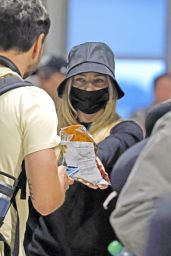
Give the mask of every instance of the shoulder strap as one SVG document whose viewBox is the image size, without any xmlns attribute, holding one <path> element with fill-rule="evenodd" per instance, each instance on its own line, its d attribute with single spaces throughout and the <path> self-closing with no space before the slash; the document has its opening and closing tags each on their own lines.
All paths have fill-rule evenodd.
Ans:
<svg viewBox="0 0 171 256">
<path fill-rule="evenodd" d="M 19 220 L 18 211 L 16 203 L 15 197 L 19 189 L 21 189 L 21 199 L 25 199 L 26 185 L 26 178 L 24 166 L 24 162 L 23 161 L 21 173 L 18 178 L 17 186 L 15 190 L 14 195 L 11 201 L 17 213 L 16 233 L 14 250 L 13 255 L 14 256 L 18 256 L 19 254 Z M 30 82 L 24 81 L 18 77 L 14 76 L 10 76 L 12 77 L 4 77 L 0 79 L 0 96 L 9 91 L 16 88 L 28 86 L 33 86 Z M 3 241 L 4 243 L 4 252 L 6 256 L 10 256 L 11 255 L 11 251 L 9 246 L 7 242 L 4 237 L 0 233 L 0 241 Z"/>
<path fill-rule="evenodd" d="M 22 80 L 22 79 L 16 76 L 8 76 L 10 77 L 6 77 L 0 78 L 0 95 L 2 95 L 7 92 L 13 89 L 15 89 L 21 87 L 29 86 L 33 86 L 30 82 Z M 19 189 L 21 189 L 21 199 L 25 199 L 26 197 L 26 178 L 24 165 L 24 161 L 23 160 L 22 166 L 22 170 L 18 178 L 17 186 L 16 189 L 15 194 L 13 199 L 15 199 L 15 195 L 16 195 Z"/>
<path fill-rule="evenodd" d="M 0 95 L 2 95 L 7 92 L 13 89 L 21 87 L 29 86 L 33 86 L 30 82 L 26 81 L 23 80 L 18 77 L 14 76 L 10 76 L 12 77 L 6 77 L 0 78 Z"/>
</svg>

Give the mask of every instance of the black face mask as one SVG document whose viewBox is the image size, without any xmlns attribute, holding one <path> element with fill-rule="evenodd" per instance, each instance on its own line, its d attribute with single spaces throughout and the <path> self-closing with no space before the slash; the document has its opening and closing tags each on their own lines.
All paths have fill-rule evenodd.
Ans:
<svg viewBox="0 0 171 256">
<path fill-rule="evenodd" d="M 72 106 L 77 110 L 79 110 L 83 112 L 84 113 L 90 114 L 98 112 L 101 109 L 105 107 L 107 102 L 109 99 L 109 95 L 108 88 L 106 88 L 94 91 L 89 91 L 83 90 L 73 87 L 71 89 L 70 98 Z"/>
</svg>

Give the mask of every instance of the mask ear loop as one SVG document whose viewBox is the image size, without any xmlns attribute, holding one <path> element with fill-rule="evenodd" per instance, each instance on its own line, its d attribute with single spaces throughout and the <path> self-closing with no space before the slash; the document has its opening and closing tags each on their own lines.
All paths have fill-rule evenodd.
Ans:
<svg viewBox="0 0 171 256">
<path fill-rule="evenodd" d="M 1 64 L 9 68 L 13 71 L 17 73 L 21 76 L 21 74 L 18 68 L 11 60 L 4 56 L 0 56 L 0 64 Z"/>
</svg>

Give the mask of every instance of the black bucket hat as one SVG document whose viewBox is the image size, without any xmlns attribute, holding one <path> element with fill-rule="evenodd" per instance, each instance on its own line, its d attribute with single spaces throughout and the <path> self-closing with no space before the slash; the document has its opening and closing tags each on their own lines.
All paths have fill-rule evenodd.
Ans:
<svg viewBox="0 0 171 256">
<path fill-rule="evenodd" d="M 91 72 L 95 72 L 107 75 L 111 77 L 114 83 L 114 85 L 117 91 L 118 97 L 119 98 L 123 97 L 124 93 L 115 79 L 115 66 L 114 55 L 112 51 L 109 46 L 104 43 L 98 42 L 87 42 L 73 47 L 69 53 L 68 57 L 68 61 L 66 77 L 59 86 L 57 90 L 58 92 L 59 97 L 62 97 L 65 87 L 67 80 L 72 77 L 81 73 Z"/>
</svg>

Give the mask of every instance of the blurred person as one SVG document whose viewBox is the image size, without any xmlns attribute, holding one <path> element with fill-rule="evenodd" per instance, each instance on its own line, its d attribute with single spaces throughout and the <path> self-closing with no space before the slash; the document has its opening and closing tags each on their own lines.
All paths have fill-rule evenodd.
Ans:
<svg viewBox="0 0 171 256">
<path fill-rule="evenodd" d="M 114 55 L 112 51 L 106 44 L 99 42 L 88 42 L 76 46 L 71 49 L 68 58 L 68 65 L 66 77 L 62 83 L 58 86 L 58 93 L 62 100 L 58 109 L 59 123 L 59 129 L 66 126 L 79 123 L 84 125 L 93 136 L 95 141 L 98 145 L 98 149 L 97 154 L 104 166 L 107 173 L 109 174 L 116 161 L 123 152 L 143 138 L 142 130 L 136 122 L 127 120 L 125 122 L 116 112 L 116 106 L 117 100 L 124 96 L 124 93 L 115 79 L 115 68 Z M 58 211 L 48 216 L 39 218 L 39 223 L 34 231 L 33 237 L 28 249 L 28 255 L 33 256 L 39 255 L 43 256 L 52 255 L 75 256 L 108 256 L 107 245 L 116 237 L 109 223 L 109 217 L 110 211 L 103 210 L 103 202 L 108 194 L 111 192 L 111 188 L 104 190 L 93 190 L 85 186 L 78 182 L 75 182 L 66 195 L 66 202 Z"/>
<path fill-rule="evenodd" d="M 56 107 L 58 107 L 60 99 L 58 96 L 57 91 L 57 89 L 60 83 L 64 80 L 66 72 L 66 68 L 67 64 L 66 60 L 64 58 L 55 56 L 56 55 L 46 54 L 48 55 L 44 55 L 40 61 L 40 63 L 37 70 L 38 82 L 38 86 L 46 91 L 51 97 L 55 103 Z"/>
<path fill-rule="evenodd" d="M 31 73 L 28 77 L 25 78 L 25 81 L 29 82 L 35 86 L 38 86 L 38 81 L 37 72 L 37 68 L 35 71 Z"/>
<path fill-rule="evenodd" d="M 158 120 L 163 116 L 170 111 L 171 111 L 171 100 L 168 100 L 154 106 L 149 110 L 145 119 L 145 138 L 139 142 L 134 145 L 123 153 L 122 155 L 118 160 L 113 168 L 110 176 L 113 189 L 113 190 L 117 192 L 118 197 L 127 180 L 138 157 L 148 141 L 152 133 L 154 127 Z"/>
<path fill-rule="evenodd" d="M 160 200 L 157 200 L 156 209 L 153 216 L 152 217 L 149 224 L 149 231 L 147 241 L 145 247 L 145 252 L 144 256 L 162 256 L 160 255 L 166 256 L 170 256 L 171 254 L 171 245 L 170 241 L 171 235 L 171 194 L 168 194 L 166 197 Z"/>
<path fill-rule="evenodd" d="M 153 83 L 154 83 L 153 89 L 154 95 L 154 99 L 153 103 L 149 106 L 147 108 L 136 111 L 132 113 L 131 118 L 132 119 L 138 122 L 144 130 L 145 120 L 147 113 L 151 108 L 152 107 L 166 100 L 171 98 L 171 75 L 167 73 L 165 73 L 160 75 L 155 78 Z"/>
<path fill-rule="evenodd" d="M 33 205 L 38 212 L 43 215 L 47 215 L 55 210 L 63 204 L 66 190 L 72 181 L 67 177 L 65 168 L 61 167 L 57 169 L 57 159 L 55 153 L 55 149 L 59 143 L 59 138 L 57 135 L 57 127 L 58 123 L 54 104 L 51 98 L 42 90 L 34 86 L 29 85 L 27 86 L 22 86 L 6 92 L 5 94 L 1 95 L 0 106 L 1 111 L 0 118 L 0 170 L 8 174 L 8 176 L 0 175 L 1 191 L 1 199 L 3 198 L 2 193 L 2 184 L 13 186 L 9 174 L 16 180 L 21 172 L 21 164 L 25 159 L 26 173 L 29 189 L 26 195 L 26 200 L 22 200 L 19 191 L 15 199 L 16 204 L 11 205 L 0 229 L 0 256 L 6 255 L 21 256 L 25 255 L 23 243 L 26 222 L 28 214 L 28 204 L 27 200 L 29 191 Z M 25 84 L 23 79 L 35 69 L 40 59 L 44 40 L 49 30 L 50 24 L 50 20 L 45 8 L 40 0 L 0 0 L 0 86 L 4 87 L 13 83 Z M 0 207 L 3 207 L 1 200 Z"/>
<path fill-rule="evenodd" d="M 136 255 L 169 255 L 169 251 L 170 249 L 166 241 L 170 240 L 170 233 L 166 227 L 170 222 L 170 218 L 168 218 L 168 214 L 170 214 L 170 208 L 163 207 L 163 212 L 157 203 L 166 201 L 165 200 L 171 192 L 170 154 L 171 148 L 170 132 L 171 116 L 171 111 L 167 111 L 155 124 L 152 133 L 132 169 L 127 181 L 122 189 L 117 202 L 116 207 L 111 216 L 110 221 L 118 237 L 127 248 Z M 160 231 L 163 238 L 160 239 L 158 235 Z M 159 249 L 158 253 L 156 254 L 155 247 Z M 163 241 L 164 236 L 168 240 Z M 160 223 L 163 227 L 158 228 Z M 150 115 L 148 122 L 151 120 Z M 157 254 L 162 251 L 164 253 Z"/>
</svg>

